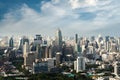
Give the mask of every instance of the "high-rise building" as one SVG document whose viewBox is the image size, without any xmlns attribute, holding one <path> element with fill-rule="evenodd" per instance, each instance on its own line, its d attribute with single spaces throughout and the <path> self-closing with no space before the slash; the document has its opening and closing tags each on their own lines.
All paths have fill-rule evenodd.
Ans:
<svg viewBox="0 0 120 80">
<path fill-rule="evenodd" d="M 28 42 L 25 42 L 24 46 L 23 44 L 23 57 L 26 57 L 28 55 L 29 51 L 29 46 Z"/>
<path fill-rule="evenodd" d="M 42 49 L 40 45 L 38 44 L 37 43 L 36 50 L 36 59 L 39 59 L 39 61 L 42 57 Z"/>
<path fill-rule="evenodd" d="M 79 35 L 75 34 L 75 43 L 78 43 L 78 36 Z"/>
<path fill-rule="evenodd" d="M 19 50 L 21 50 L 23 53 L 23 45 L 26 43 L 24 42 L 28 42 L 29 45 L 29 39 L 28 38 L 24 36 L 20 41 Z"/>
<path fill-rule="evenodd" d="M 115 63 L 114 61 L 114 74 L 118 77 L 120 77 L 120 62 L 116 61 Z"/>
<path fill-rule="evenodd" d="M 37 62 L 33 62 L 33 74 L 38 73 L 45 72 L 49 72 L 53 67 L 54 69 L 54 59 L 52 58 L 47 58 L 47 60 L 45 61 L 39 62 L 39 61 Z"/>
<path fill-rule="evenodd" d="M 75 51 L 76 53 L 80 53 L 81 51 L 81 49 L 80 44 L 75 44 Z"/>
<path fill-rule="evenodd" d="M 29 46 L 28 42 L 24 42 L 26 43 L 23 45 L 23 55 L 24 61 L 24 65 L 26 65 L 27 61 L 26 63 L 26 59 L 28 56 L 29 50 Z"/>
<path fill-rule="evenodd" d="M 23 54 L 24 62 L 24 66 L 27 70 L 28 69 L 32 68 L 33 62 L 34 62 L 36 58 L 36 54 L 38 54 L 34 51 L 30 51 L 30 48 L 28 47 L 30 47 L 28 42 L 25 42 L 23 46 Z"/>
<path fill-rule="evenodd" d="M 75 39 L 74 52 L 76 53 L 75 55 L 77 58 L 78 54 L 79 56 L 81 52 L 80 41 L 78 41 L 78 36 L 79 35 L 75 34 Z"/>
<path fill-rule="evenodd" d="M 81 71 L 85 70 L 85 61 L 84 57 L 80 56 L 81 57 L 77 57 L 77 61 L 74 61 L 74 69 L 75 69 L 77 73 Z"/>
<path fill-rule="evenodd" d="M 13 38 L 12 36 L 9 41 L 9 47 L 13 48 L 14 47 L 14 43 Z"/>
<path fill-rule="evenodd" d="M 109 51 L 110 45 L 109 40 L 109 36 L 106 36 L 105 39 L 105 48 L 108 52 Z"/>
<path fill-rule="evenodd" d="M 118 49 L 120 53 L 120 36 L 118 39 Z"/>
<path fill-rule="evenodd" d="M 42 44 L 42 37 L 39 33 L 39 36 L 37 33 L 35 40 L 34 38 L 34 43 L 35 45 L 40 44 Z"/>
<path fill-rule="evenodd" d="M 56 43 L 56 47 L 57 45 L 58 47 L 59 52 L 62 48 L 62 34 L 60 29 L 59 28 L 56 32 L 56 41 L 55 39 Z"/>
<path fill-rule="evenodd" d="M 61 64 L 62 60 L 62 53 L 61 52 L 57 52 L 56 55 L 56 66 L 59 66 Z"/>
<path fill-rule="evenodd" d="M 33 74 L 44 72 L 48 72 L 48 62 L 46 61 L 44 62 L 33 62 Z"/>
<path fill-rule="evenodd" d="M 28 70 L 28 68 L 32 68 L 33 64 L 33 63 L 35 60 L 35 54 L 37 53 L 33 52 L 29 52 L 27 56 L 24 57 L 24 65 Z"/>
<path fill-rule="evenodd" d="M 90 41 L 93 42 L 95 41 L 95 37 L 93 36 L 91 36 Z"/>
<path fill-rule="evenodd" d="M 53 57 L 52 54 L 52 46 L 47 46 L 46 49 L 45 54 L 45 58 L 52 58 Z"/>
</svg>

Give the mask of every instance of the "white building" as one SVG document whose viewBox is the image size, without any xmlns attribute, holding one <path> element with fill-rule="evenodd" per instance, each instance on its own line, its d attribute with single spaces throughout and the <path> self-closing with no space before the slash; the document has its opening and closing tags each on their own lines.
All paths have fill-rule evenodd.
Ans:
<svg viewBox="0 0 120 80">
<path fill-rule="evenodd" d="M 28 55 L 29 51 L 29 46 L 28 42 L 25 42 L 24 46 L 23 44 L 23 57 L 26 57 Z"/>
<path fill-rule="evenodd" d="M 77 61 L 74 61 L 74 70 L 78 69 L 77 68 Z"/>
<path fill-rule="evenodd" d="M 77 73 L 81 71 L 85 70 L 85 58 L 81 56 L 76 59 L 78 60 L 74 62 L 74 69 L 75 69 Z"/>
<path fill-rule="evenodd" d="M 30 52 L 29 47 L 29 46 L 28 42 L 25 42 L 24 46 L 23 44 L 23 55 L 24 61 L 24 65 L 25 69 L 27 67 L 32 67 L 33 62 L 35 61 L 36 53 L 37 52 Z"/>
<path fill-rule="evenodd" d="M 27 67 L 27 66 L 32 67 L 32 65 L 35 60 L 35 54 L 37 53 L 33 52 L 29 52 L 28 54 L 24 59 L 24 66 Z"/>
</svg>

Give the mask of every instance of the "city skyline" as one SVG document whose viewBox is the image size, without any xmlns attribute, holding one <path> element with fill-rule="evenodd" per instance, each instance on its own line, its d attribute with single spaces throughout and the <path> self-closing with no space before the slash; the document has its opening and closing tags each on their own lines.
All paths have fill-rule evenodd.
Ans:
<svg viewBox="0 0 120 80">
<path fill-rule="evenodd" d="M 24 35 L 28 34 L 29 35 L 40 34 L 44 35 L 43 34 L 51 36 L 51 35 L 54 36 L 54 33 L 57 28 L 60 28 L 62 31 L 64 36 L 72 36 L 77 33 L 81 35 L 99 35 L 97 34 L 106 35 L 113 35 L 118 36 L 120 27 L 119 26 L 120 22 L 119 21 L 120 16 L 119 13 L 120 11 L 119 6 L 119 1 L 111 0 L 39 0 L 34 1 L 32 0 L 28 0 L 20 1 L 22 0 L 15 1 L 17 0 L 7 1 L 1 0 L 0 3 L 0 11 L 1 9 L 0 16 L 0 34 L 3 35 Z"/>
</svg>

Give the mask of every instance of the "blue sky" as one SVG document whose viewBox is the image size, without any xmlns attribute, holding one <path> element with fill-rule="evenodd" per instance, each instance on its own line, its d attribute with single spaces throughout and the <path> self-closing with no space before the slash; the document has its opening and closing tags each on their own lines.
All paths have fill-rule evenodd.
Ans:
<svg viewBox="0 0 120 80">
<path fill-rule="evenodd" d="M 58 28 L 60 28 L 65 36 L 70 36 L 76 34 L 74 33 L 78 33 L 80 35 L 95 35 L 99 34 L 106 35 L 114 35 L 118 36 L 120 33 L 120 4 L 120 0 L 0 0 L 0 34 L 3 35 L 27 35 L 25 34 L 33 35 L 37 34 L 50 35 L 50 36 L 55 34 L 55 30 Z"/>
</svg>

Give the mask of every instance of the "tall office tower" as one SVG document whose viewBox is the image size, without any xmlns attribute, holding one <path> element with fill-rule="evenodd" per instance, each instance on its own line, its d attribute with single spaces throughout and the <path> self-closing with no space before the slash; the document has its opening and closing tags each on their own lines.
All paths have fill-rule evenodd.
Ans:
<svg viewBox="0 0 120 80">
<path fill-rule="evenodd" d="M 34 42 L 35 45 L 40 44 L 42 44 L 42 36 L 40 35 L 36 35 L 36 39 L 35 37 Z"/>
<path fill-rule="evenodd" d="M 119 50 L 118 49 L 118 45 L 115 43 L 111 43 L 110 50 L 110 52 L 118 52 Z"/>
<path fill-rule="evenodd" d="M 77 58 L 77 71 L 76 69 L 77 72 L 85 70 L 85 61 L 84 57 L 81 56 Z"/>
<path fill-rule="evenodd" d="M 120 53 L 120 36 L 118 39 L 118 49 Z"/>
<path fill-rule="evenodd" d="M 117 76 L 115 77 L 120 77 L 120 62 L 116 61 L 115 63 L 114 61 L 114 74 Z"/>
<path fill-rule="evenodd" d="M 42 36 L 39 34 L 38 33 L 34 39 L 33 46 L 34 48 L 35 46 L 36 54 L 36 59 L 41 60 L 42 56 Z"/>
<path fill-rule="evenodd" d="M 41 60 L 42 56 L 42 49 L 40 45 L 38 44 L 37 43 L 36 50 L 36 59 L 37 59 Z"/>
<path fill-rule="evenodd" d="M 28 41 L 27 43 L 26 41 L 23 46 L 23 54 L 24 62 L 24 66 L 26 69 L 31 68 L 32 68 L 33 62 L 35 61 L 36 55 L 37 53 L 33 51 L 34 52 L 30 52 L 29 45 Z"/>
<path fill-rule="evenodd" d="M 58 46 L 58 50 L 61 51 L 62 47 L 62 34 L 60 29 L 59 28 L 56 32 L 56 41 L 55 39 L 56 43 L 56 46 Z"/>
<path fill-rule="evenodd" d="M 99 44 L 102 40 L 103 42 L 103 37 L 100 35 L 98 35 L 98 39 L 97 41 Z"/>
<path fill-rule="evenodd" d="M 61 64 L 62 60 L 62 53 L 61 52 L 57 52 L 56 55 L 56 66 L 59 66 Z"/>
<path fill-rule="evenodd" d="M 33 52 L 29 52 L 27 56 L 25 57 L 24 58 L 24 66 L 27 70 L 28 69 L 33 67 L 33 63 L 35 60 L 35 54 L 37 53 Z"/>
<path fill-rule="evenodd" d="M 109 41 L 109 36 L 106 36 L 105 39 L 105 48 L 108 52 L 110 47 L 109 44 L 110 46 Z"/>
<path fill-rule="evenodd" d="M 78 34 L 75 34 L 75 43 L 78 43 Z"/>
<path fill-rule="evenodd" d="M 80 53 L 81 52 L 81 48 L 79 43 L 78 43 L 76 44 L 75 45 L 75 52 Z"/>
<path fill-rule="evenodd" d="M 46 53 L 47 45 L 47 41 L 45 39 L 42 43 L 42 58 L 46 58 Z"/>
<path fill-rule="evenodd" d="M 26 43 L 24 42 L 28 42 L 29 45 L 29 39 L 28 38 L 24 36 L 20 41 L 19 50 L 21 50 L 23 53 L 23 45 Z"/>
<path fill-rule="evenodd" d="M 52 58 L 53 57 L 52 54 L 52 46 L 47 46 L 46 49 L 45 54 L 45 58 Z"/>
<path fill-rule="evenodd" d="M 23 45 L 23 57 L 26 57 L 28 54 L 30 50 L 29 51 L 29 46 L 28 42 L 24 42 L 26 43 Z"/>
<path fill-rule="evenodd" d="M 81 71 L 84 71 L 85 69 L 85 61 L 84 57 L 80 56 L 81 57 L 77 57 L 77 61 L 74 61 L 74 69 L 75 69 L 77 73 Z"/>
<path fill-rule="evenodd" d="M 42 40 L 42 36 L 40 35 L 36 35 L 36 40 Z"/>
<path fill-rule="evenodd" d="M 95 36 L 91 36 L 90 41 L 93 42 L 95 41 Z"/>
<path fill-rule="evenodd" d="M 52 47 L 49 47 L 49 58 L 52 58 L 53 56 L 52 51 L 53 53 Z"/>
<path fill-rule="evenodd" d="M 80 44 L 80 41 L 78 41 L 78 36 L 79 35 L 75 34 L 75 49 L 74 47 L 75 51 L 74 49 L 75 53 L 79 53 L 81 52 Z M 79 55 L 80 54 L 78 54 L 78 55 Z"/>
<path fill-rule="evenodd" d="M 25 42 L 23 46 L 23 52 L 24 64 L 25 66 L 27 64 L 26 59 L 28 56 L 29 50 L 29 46 L 28 42 Z"/>
<path fill-rule="evenodd" d="M 9 41 L 9 47 L 13 48 L 14 46 L 14 42 L 12 36 Z"/>
</svg>

